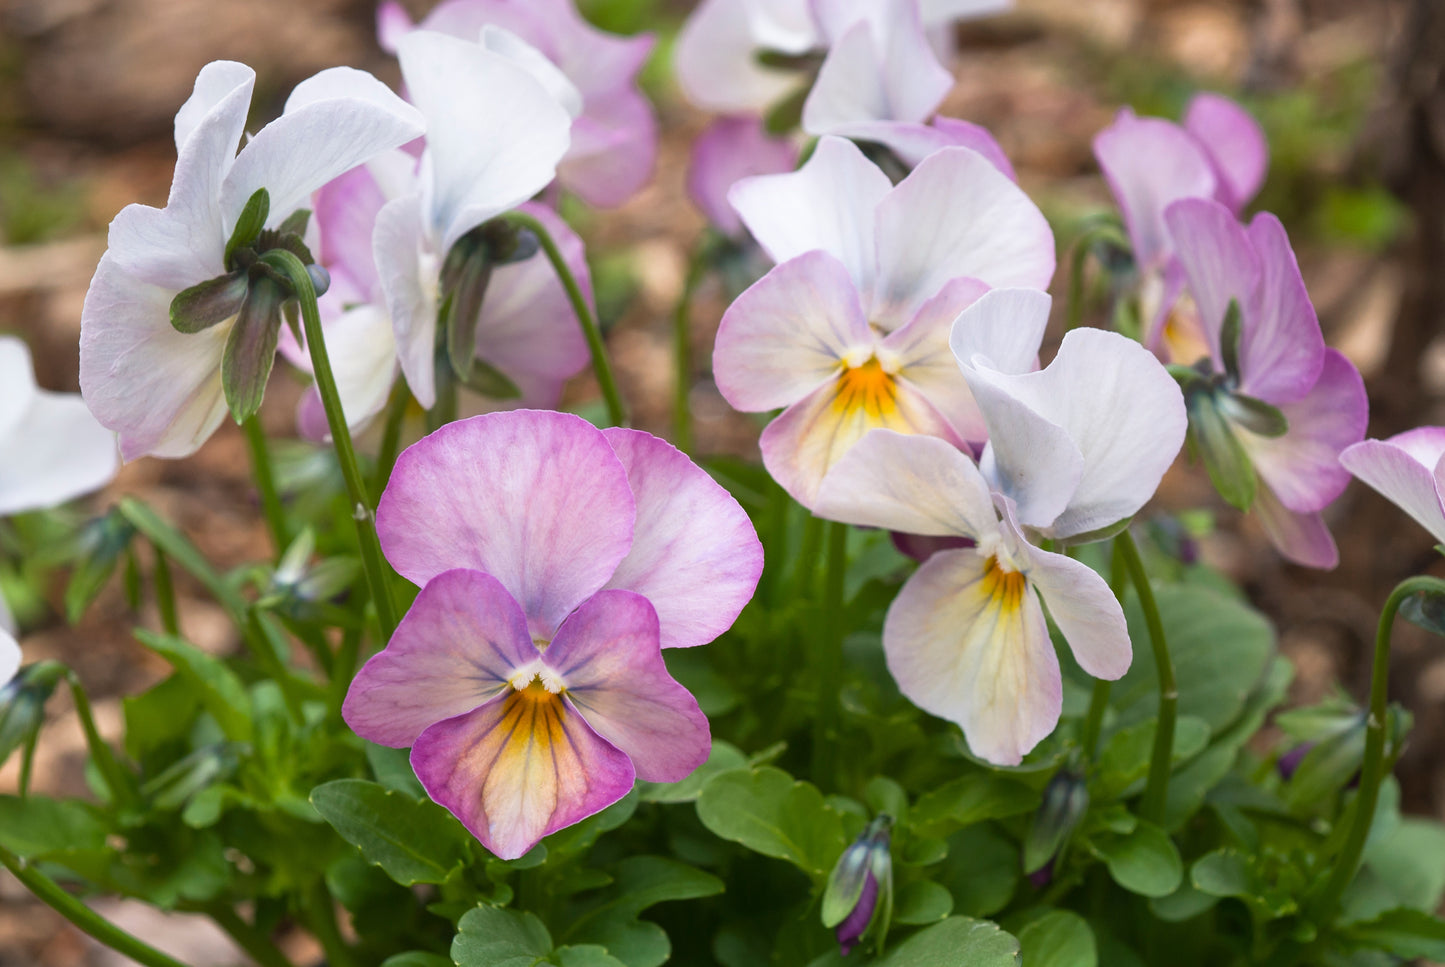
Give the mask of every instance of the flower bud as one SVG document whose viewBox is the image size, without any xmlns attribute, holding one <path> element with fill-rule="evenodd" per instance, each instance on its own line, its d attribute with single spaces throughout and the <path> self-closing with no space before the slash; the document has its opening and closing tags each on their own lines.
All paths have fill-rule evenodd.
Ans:
<svg viewBox="0 0 1445 967">
<path fill-rule="evenodd" d="M 196 793 L 234 773 L 239 764 L 244 746 L 237 743 L 223 742 L 200 748 L 174 763 L 142 786 L 141 791 L 157 809 L 168 810 L 177 809 L 189 801 Z"/>
<path fill-rule="evenodd" d="M 881 813 L 869 824 L 855 841 L 843 852 L 829 877 L 822 902 L 822 922 L 825 927 L 834 928 L 843 955 L 847 956 L 876 924 L 875 945 L 881 950 L 891 917 L 893 888 L 890 846 L 892 817 Z"/>
<path fill-rule="evenodd" d="M 0 688 L 0 764 L 16 749 L 27 744 L 42 725 L 44 705 L 67 670 L 62 663 L 51 661 L 42 661 L 23 667 L 10 682 Z"/>
<path fill-rule="evenodd" d="M 1023 861 L 1024 872 L 1031 875 L 1052 866 L 1053 862 L 1088 809 L 1090 801 L 1088 790 L 1082 776 L 1065 767 L 1055 774 L 1045 789 L 1042 802 L 1034 818 L 1024 842 Z"/>
</svg>

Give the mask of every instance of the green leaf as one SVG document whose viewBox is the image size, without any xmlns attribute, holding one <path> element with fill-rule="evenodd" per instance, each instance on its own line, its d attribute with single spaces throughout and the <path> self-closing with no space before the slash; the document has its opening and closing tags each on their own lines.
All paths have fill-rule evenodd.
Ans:
<svg viewBox="0 0 1445 967">
<path fill-rule="evenodd" d="M 108 829 L 100 814 L 86 803 L 74 799 L 58 800 L 33 794 L 23 799 L 8 795 L 0 796 L 0 843 L 23 858 L 37 858 L 47 854 L 72 850 L 99 849 L 104 847 Z"/>
<path fill-rule="evenodd" d="M 756 852 L 790 862 L 821 884 L 848 843 L 841 814 L 826 804 L 819 790 L 810 784 L 794 780 L 787 773 L 771 766 L 748 770 L 740 769 L 717 774 L 703 789 L 695 805 L 700 821 L 721 839 L 737 842 Z"/>
<path fill-rule="evenodd" d="M 1355 924 L 1340 931 L 1340 939 L 1351 947 L 1380 949 L 1406 959 L 1424 958 L 1433 961 L 1445 961 L 1445 921 L 1422 911 L 1409 908 L 1399 908 L 1387 912 L 1368 922 Z"/>
<path fill-rule="evenodd" d="M 1087 922 L 1077 914 L 1064 910 L 1054 910 L 1026 924 L 1017 934 L 1024 964 L 1028 967 L 1097 967 L 1098 957 L 1094 935 Z"/>
<path fill-rule="evenodd" d="M 583 945 L 581 946 L 566 946 L 557 949 L 553 956 L 553 961 L 560 967 L 628 967 L 624 962 L 612 956 L 605 947 L 594 945 Z"/>
<path fill-rule="evenodd" d="M 425 952 L 411 951 L 391 956 L 381 963 L 381 967 L 456 967 L 449 957 Z"/>
<path fill-rule="evenodd" d="M 907 821 L 909 802 L 906 791 L 898 782 L 885 776 L 876 776 L 868 782 L 865 791 L 865 800 L 875 813 L 886 813 L 899 822 Z"/>
<path fill-rule="evenodd" d="M 962 917 L 952 917 L 915 934 L 876 962 L 876 967 L 1019 967 L 1019 941 L 991 922 Z"/>
<path fill-rule="evenodd" d="M 1019 781 L 981 769 L 950 781 L 921 797 L 913 805 L 910 815 L 913 828 L 928 835 L 945 835 L 953 830 L 984 821 L 1033 811 L 1040 804 L 1040 793 Z"/>
<path fill-rule="evenodd" d="M 365 748 L 367 760 L 377 781 L 388 789 L 404 794 L 415 800 L 422 800 L 427 798 L 425 791 L 410 765 L 409 756 L 407 749 L 394 749 L 366 741 Z"/>
<path fill-rule="evenodd" d="M 552 951 L 552 940 L 544 924 L 531 913 L 486 906 L 481 906 L 465 914 L 458 923 L 458 932 L 451 946 L 451 958 L 458 967 L 534 967 L 547 961 Z"/>
<path fill-rule="evenodd" d="M 902 887 L 898 892 L 892 918 L 895 923 L 906 924 L 926 924 L 943 920 L 952 912 L 954 904 L 953 896 L 946 888 L 930 880 L 916 880 Z"/>
<path fill-rule="evenodd" d="M 1091 786 L 1094 794 L 1101 802 L 1124 797 L 1134 792 L 1130 789 L 1147 775 L 1151 756 L 1157 719 L 1151 719 L 1122 728 L 1111 735 L 1101 752 Z M 1192 758 L 1206 748 L 1211 732 L 1209 723 L 1195 716 L 1184 715 L 1177 718 L 1173 749 L 1173 762 L 1177 764 Z"/>
<path fill-rule="evenodd" d="M 672 783 L 639 782 L 640 797 L 643 802 L 670 803 L 692 802 L 697 799 L 705 785 L 715 776 L 722 772 L 740 768 L 748 764 L 746 755 L 736 747 L 724 741 L 715 739 L 707 761 L 686 778 Z"/>
<path fill-rule="evenodd" d="M 1439 908 L 1445 896 L 1445 827 L 1432 820 L 1408 817 L 1402 819 L 1392 833 L 1382 839 L 1370 842 L 1365 853 L 1365 865 L 1388 884 L 1399 905 L 1430 912 Z"/>
<path fill-rule="evenodd" d="M 323 784 L 312 791 L 310 801 L 323 818 L 347 841 L 358 847 L 369 861 L 382 867 L 393 880 L 405 886 L 421 883 L 442 883 L 465 859 L 469 836 L 450 814 L 432 802 L 419 802 L 375 783 L 357 779 L 342 779 Z"/>
<path fill-rule="evenodd" d="M 1131 892 L 1149 897 L 1161 897 L 1173 893 L 1182 882 L 1183 868 L 1179 853 L 1169 836 L 1159 827 L 1141 820 L 1133 832 L 1124 835 L 1108 834 L 1096 836 L 1087 841 L 1092 852 L 1104 861 L 1114 881 Z"/>
<path fill-rule="evenodd" d="M 1165 922 L 1180 922 L 1191 919 L 1209 909 L 1217 903 L 1218 897 L 1195 888 L 1191 882 L 1185 882 L 1173 893 L 1167 896 L 1151 899 L 1150 909 L 1156 917 Z"/>
<path fill-rule="evenodd" d="M 569 926 L 562 940 L 598 943 L 630 967 L 655 967 L 666 960 L 671 948 L 665 934 L 656 924 L 637 920 L 642 912 L 658 903 L 711 896 L 723 892 L 724 883 L 715 876 L 678 861 L 658 856 L 635 856 L 626 858 L 616 865 L 614 883 L 600 896 L 587 903 L 581 911 L 571 917 Z M 659 936 L 661 959 L 657 958 Z"/>
<path fill-rule="evenodd" d="M 981 823 L 966 828 L 949 837 L 949 855 L 947 861 L 935 875 L 953 894 L 956 912 L 974 917 L 986 917 L 1004 909 L 1013 895 L 1021 876 L 1018 845 L 998 831 L 993 823 Z"/>
<path fill-rule="evenodd" d="M 169 662 L 179 675 L 195 687 L 201 705 L 211 714 L 227 738 L 235 742 L 250 743 L 252 736 L 249 699 L 240 678 L 221 661 L 179 638 L 138 628 L 133 632 L 140 642 Z"/>
</svg>

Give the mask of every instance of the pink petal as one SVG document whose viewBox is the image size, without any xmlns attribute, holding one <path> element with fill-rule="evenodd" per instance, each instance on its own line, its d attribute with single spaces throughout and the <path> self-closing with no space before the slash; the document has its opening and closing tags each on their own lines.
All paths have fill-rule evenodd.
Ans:
<svg viewBox="0 0 1445 967">
<path fill-rule="evenodd" d="M 950 348 L 950 333 L 956 319 L 988 291 L 984 283 L 971 279 L 955 279 L 946 284 L 939 294 L 924 304 L 913 318 L 884 338 L 880 349 L 897 355 L 899 375 L 924 396 L 945 416 L 963 439 L 981 443 L 986 437 L 986 427 Z"/>
<path fill-rule="evenodd" d="M 815 251 L 792 259 L 776 267 L 736 299 L 723 316 L 716 338 L 713 365 L 719 391 L 734 408 L 748 412 L 766 411 L 794 403 L 835 377 L 846 358 L 870 348 L 875 342 L 847 269 L 827 252 Z"/>
<path fill-rule="evenodd" d="M 705 644 L 729 628 L 754 593 L 763 566 L 763 550 L 751 522 L 736 500 L 690 459 L 668 443 L 642 431 L 614 428 L 602 431 L 625 468 L 637 509 L 632 547 L 605 587 L 633 591 L 646 597 L 658 615 L 662 647 L 689 647 Z"/>
<path fill-rule="evenodd" d="M 1401 508 L 1438 541 L 1445 543 L 1445 463 L 1445 427 L 1422 427 L 1384 440 L 1367 440 L 1347 448 L 1340 456 L 1340 462 L 1348 471 Z"/>
<path fill-rule="evenodd" d="M 1241 305 L 1243 312 L 1239 360 L 1241 392 L 1280 405 L 1302 398 L 1320 376 L 1325 345 L 1318 321 L 1285 230 L 1274 214 L 1260 213 L 1248 228 L 1248 237 L 1259 260 L 1261 275 L 1255 303 Z"/>
<path fill-rule="evenodd" d="M 768 136 L 760 117 L 746 115 L 716 118 L 693 143 L 687 177 L 687 190 L 690 198 L 718 230 L 729 236 L 741 236 L 744 230 L 741 219 L 728 202 L 728 192 L 735 183 L 745 177 L 791 172 L 797 165 L 798 149 L 791 141 Z"/>
<path fill-rule="evenodd" d="M 359 294 L 369 296 L 379 285 L 373 252 L 372 237 L 377 216 L 387 199 L 376 179 L 365 165 L 345 173 L 321 188 L 313 198 L 313 219 L 321 239 L 316 259 L 331 272 L 334 288 L 340 276 L 344 275 Z"/>
<path fill-rule="evenodd" d="M 1235 102 L 1216 94 L 1205 92 L 1192 98 L 1186 110 L 1183 126 L 1205 151 L 1217 177 L 1215 198 L 1238 214 L 1258 191 L 1264 180 L 1268 165 L 1268 147 L 1264 134 L 1257 121 Z"/>
<path fill-rule="evenodd" d="M 612 208 L 620 206 L 644 187 L 652 179 L 657 155 L 657 121 L 650 104 L 642 94 L 634 89 L 623 89 L 588 104 L 584 115 L 573 120 L 570 149 L 558 167 L 558 179 L 562 185 L 593 207 Z"/>
<path fill-rule="evenodd" d="M 1189 198 L 1170 205 L 1164 215 L 1172 246 L 1186 273 L 1190 292 L 1198 307 L 1201 324 L 1217 370 L 1223 369 L 1220 341 L 1223 323 L 1231 301 L 1237 301 L 1241 314 L 1241 351 L 1244 343 L 1243 331 L 1254 325 L 1258 293 L 1263 284 L 1264 268 L 1244 228 L 1229 210 L 1211 199 Z"/>
<path fill-rule="evenodd" d="M 481 572 L 461 569 L 442 572 L 422 589 L 385 648 L 368 660 L 352 681 L 342 709 L 344 720 L 357 734 L 379 744 L 397 748 L 411 746 L 428 726 L 476 709 L 511 687 L 508 683 L 519 670 L 536 661 L 539 653 L 532 641 L 522 609 L 495 578 Z"/>
<path fill-rule="evenodd" d="M 377 509 L 377 529 L 385 554 L 400 574 L 421 586 L 441 572 L 459 567 L 483 571 L 498 579 L 526 612 L 533 636 L 549 638 L 566 615 L 605 584 L 631 547 L 636 510 L 624 468 L 599 430 L 578 417 L 560 413 L 522 410 L 478 416 L 446 425 L 402 453 Z"/>
<path fill-rule="evenodd" d="M 1301 566 L 1329 570 L 1337 566 L 1339 558 L 1335 541 L 1319 512 L 1295 512 L 1284 506 L 1267 484 L 1258 488 L 1251 512 L 1261 524 L 1276 549 L 1289 560 Z"/>
</svg>

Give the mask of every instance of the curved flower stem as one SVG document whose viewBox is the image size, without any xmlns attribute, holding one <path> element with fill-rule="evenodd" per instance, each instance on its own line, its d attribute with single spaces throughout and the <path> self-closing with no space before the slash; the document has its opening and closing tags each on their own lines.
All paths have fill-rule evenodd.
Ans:
<svg viewBox="0 0 1445 967">
<path fill-rule="evenodd" d="M 290 544 L 284 508 L 278 494 L 266 439 L 258 417 L 253 415 L 242 423 L 252 465 L 253 474 L 258 490 L 265 519 L 277 554 L 283 553 Z"/>
<path fill-rule="evenodd" d="M 4 847 L 0 845 L 0 865 L 4 866 L 33 894 L 88 935 L 145 967 L 186 967 L 182 963 L 152 947 L 106 920 L 63 889 L 53 880 Z"/>
<path fill-rule="evenodd" d="M 322 401 L 352 507 L 363 561 L 373 602 L 385 637 L 389 639 L 397 624 L 395 609 L 389 590 L 386 565 L 375 529 L 374 513 L 365 482 L 361 474 L 327 352 L 314 288 L 304 265 L 298 257 L 283 248 L 266 253 L 275 266 L 284 271 L 300 306 L 308 351 L 312 362 L 316 385 Z"/>
<path fill-rule="evenodd" d="M 1316 923 L 1325 924 L 1333 915 L 1343 893 L 1358 871 L 1373 820 L 1385 771 L 1385 755 L 1388 677 L 1391 636 L 1396 613 L 1407 598 L 1419 592 L 1445 593 L 1445 582 L 1427 576 L 1417 576 L 1405 580 L 1395 587 L 1385 603 L 1377 628 L 1372 671 L 1369 715 L 1366 724 L 1366 741 L 1358 793 L 1355 800 L 1353 819 L 1344 845 L 1332 864 L 1331 876 L 1313 906 L 1312 915 Z"/>
<path fill-rule="evenodd" d="M 1084 725 L 1081 742 L 1084 755 L 1091 761 L 1095 755 L 1111 691 L 1112 681 L 1096 678 Z M 1112 549 L 1109 587 L 1122 607 L 1127 579 L 1127 573 L 1119 541 L 1115 540 L 1111 545 Z"/>
<path fill-rule="evenodd" d="M 1178 693 L 1172 661 L 1168 649 L 1164 629 L 1149 580 L 1132 537 L 1127 529 L 1115 538 L 1121 557 L 1139 597 L 1146 621 L 1158 675 L 1160 696 L 1158 717 L 1146 786 L 1141 805 L 1141 817 L 1153 823 L 1162 824 L 1167 798 L 1167 787 L 1171 766 L 1178 699 Z"/>
<path fill-rule="evenodd" d="M 689 396 L 692 388 L 691 313 L 692 298 L 707 272 L 707 246 L 700 244 L 695 247 L 690 259 L 681 295 L 673 314 L 675 380 L 673 418 L 673 442 L 682 452 L 690 454 L 692 449 L 692 428 Z"/>
<path fill-rule="evenodd" d="M 129 776 L 116 758 L 112 749 L 99 733 L 88 696 L 78 677 L 73 671 L 68 671 L 66 677 L 70 686 L 74 703 L 86 741 L 99 772 L 110 792 L 113 802 L 123 806 L 134 801 L 135 791 Z"/>
<path fill-rule="evenodd" d="M 834 522 L 829 525 L 827 536 L 827 563 L 824 578 L 822 605 L 822 627 L 814 651 L 817 664 L 815 675 L 818 692 L 818 709 L 814 724 L 812 759 L 812 779 L 825 789 L 831 788 L 836 780 L 836 750 L 838 742 L 841 676 L 843 656 L 841 648 L 846 629 L 843 619 L 844 588 L 847 566 L 848 525 Z"/>
<path fill-rule="evenodd" d="M 561 252 L 544 225 L 534 217 L 518 210 L 501 215 L 499 219 L 532 232 L 537 238 L 564 288 L 589 345 L 595 376 L 605 400 L 611 424 L 621 426 L 626 424 L 626 413 L 606 355 L 606 349 L 596 320 L 578 283 Z"/>
</svg>

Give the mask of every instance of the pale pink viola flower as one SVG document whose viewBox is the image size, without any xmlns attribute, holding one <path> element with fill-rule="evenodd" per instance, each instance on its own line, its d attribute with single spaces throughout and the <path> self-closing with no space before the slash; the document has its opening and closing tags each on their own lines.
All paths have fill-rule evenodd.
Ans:
<svg viewBox="0 0 1445 967">
<path fill-rule="evenodd" d="M 1222 497 L 1241 509 L 1253 509 L 1277 549 L 1292 562 L 1327 569 L 1339 562 L 1336 545 L 1319 513 L 1347 486 L 1348 474 L 1338 461 L 1341 451 L 1364 438 L 1369 406 L 1361 376 L 1344 355 L 1326 346 L 1285 230 L 1276 217 L 1262 212 L 1246 228 L 1226 206 L 1211 199 L 1184 199 L 1169 206 L 1164 220 L 1189 288 L 1192 325 L 1201 335 L 1204 355 L 1186 375 L 1192 437 Z M 1225 325 L 1231 304 L 1238 306 L 1238 327 L 1233 332 Z"/>
<path fill-rule="evenodd" d="M 266 229 L 276 229 L 306 204 L 313 190 L 376 155 L 419 137 L 425 129 L 420 115 L 370 75 L 344 67 L 326 70 L 295 87 L 281 116 L 242 143 L 255 75 L 243 64 L 217 61 L 201 69 L 192 95 L 176 116 L 175 135 L 178 157 L 166 208 L 129 205 L 111 222 L 108 248 L 91 283 L 82 313 L 80 380 L 84 400 L 101 423 L 119 434 L 122 457 L 182 457 L 195 451 L 214 430 L 228 410 L 221 369 L 229 341 L 241 340 L 269 372 L 266 344 L 274 354 L 275 332 L 250 332 L 234 314 L 196 332 L 179 332 L 171 323 L 172 300 L 184 290 L 231 275 L 236 266 L 227 264 L 227 244 L 247 203 L 260 188 L 270 193 Z"/>
<path fill-rule="evenodd" d="M 960 312 L 990 286 L 1046 287 L 1055 265 L 1053 236 L 1044 217 L 1022 191 L 982 155 L 964 148 L 947 148 L 930 156 L 896 187 L 850 141 L 824 137 L 809 162 L 795 173 L 744 179 L 729 196 L 752 235 L 779 265 L 732 303 L 719 326 L 713 369 L 720 391 L 734 408 L 752 413 L 786 408 L 762 433 L 762 455 L 770 474 L 801 503 L 811 507 L 824 474 L 866 431 L 877 426 L 938 436 L 955 445 L 983 442 L 986 430 L 947 345 L 949 327 Z"/>
<path fill-rule="evenodd" d="M 1203 92 L 1190 100 L 1183 125 L 1155 117 L 1138 117 L 1128 107 L 1121 110 L 1113 123 L 1094 138 L 1093 151 L 1123 216 L 1138 274 L 1137 286 L 1144 343 L 1166 362 L 1190 364 L 1203 352 L 1202 338 L 1187 311 L 1175 317 L 1173 310 L 1180 297 L 1185 279 L 1163 216 L 1170 204 L 1184 198 L 1214 198 L 1238 216 L 1262 185 L 1268 164 L 1268 147 L 1259 124 L 1241 106 L 1219 95 Z"/>
<path fill-rule="evenodd" d="M 503 858 L 519 857 L 544 836 L 596 812 L 628 793 L 635 779 L 676 782 L 705 761 L 710 747 L 708 724 L 691 695 L 668 675 L 660 649 L 704 645 L 726 630 L 752 595 L 762 568 L 762 548 L 747 517 L 731 496 L 679 451 L 646 433 L 618 428 L 602 431 L 568 414 L 524 410 L 483 415 L 447 425 L 402 453 L 377 511 L 378 534 L 390 563 L 423 588 L 389 644 L 357 674 L 342 710 L 348 724 L 362 736 L 390 747 L 412 746 L 411 764 L 430 795 L 459 818 L 487 848 Z"/>
<path fill-rule="evenodd" d="M 716 229 L 730 238 L 740 238 L 746 234 L 741 219 L 728 201 L 728 193 L 734 184 L 746 177 L 790 172 L 796 168 L 800 150 L 789 138 L 769 136 L 761 119 L 755 116 L 737 115 L 715 119 L 693 143 L 687 176 L 688 195 Z"/>
<path fill-rule="evenodd" d="M 382 47 L 394 53 L 400 38 L 413 29 L 436 31 L 503 50 L 509 34 L 539 55 L 528 59 L 536 77 L 549 79 L 550 86 L 572 115 L 570 147 L 557 168 L 558 183 L 595 207 L 616 207 L 631 197 L 651 179 L 657 152 L 657 126 L 653 109 L 638 86 L 637 76 L 656 42 L 651 34 L 623 37 L 595 29 L 579 13 L 571 0 L 445 0 L 414 26 L 398 3 L 385 2 L 378 11 L 378 31 Z"/>
<path fill-rule="evenodd" d="M 840 460 L 821 485 L 816 512 L 830 519 L 930 536 L 971 540 L 972 547 L 935 552 L 907 581 L 885 616 L 883 641 L 888 667 L 904 695 L 925 710 L 960 725 L 974 755 L 999 765 L 1013 765 L 1055 728 L 1062 708 L 1062 678 L 1040 602 L 1045 604 L 1083 670 L 1100 679 L 1118 679 L 1132 662 L 1124 612 L 1105 581 L 1088 566 L 1037 546 L 1045 537 L 1061 543 L 1085 542 L 1115 531 L 1148 501 L 1183 441 L 1187 419 L 1178 387 L 1156 360 L 1138 344 L 1114 333 L 1085 329 L 1068 333 L 1051 365 L 1037 372 L 1010 372 L 989 355 L 1010 342 L 968 322 L 969 314 L 988 313 L 1015 319 L 1021 329 L 1042 329 L 1049 301 L 1042 292 L 1002 290 L 986 294 L 960 318 L 953 344 L 989 428 L 989 442 L 978 464 L 944 440 L 874 429 Z"/>
<path fill-rule="evenodd" d="M 1445 427 L 1426 427 L 1413 429 L 1383 440 L 1369 439 L 1350 445 L 1340 455 L 1340 462 L 1348 472 L 1374 489 L 1408 514 L 1439 542 L 1445 545 Z"/>
</svg>

